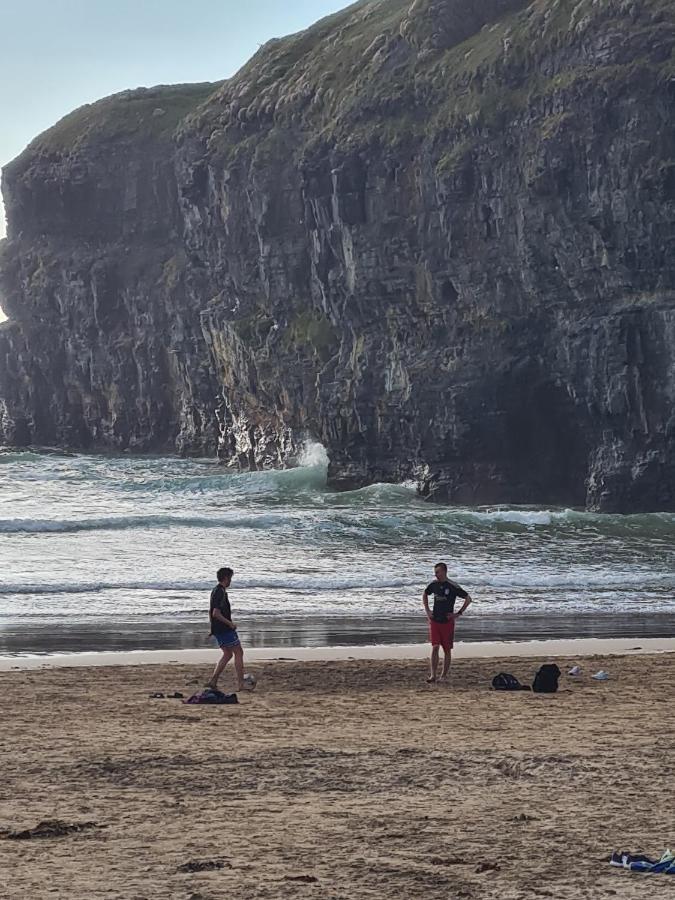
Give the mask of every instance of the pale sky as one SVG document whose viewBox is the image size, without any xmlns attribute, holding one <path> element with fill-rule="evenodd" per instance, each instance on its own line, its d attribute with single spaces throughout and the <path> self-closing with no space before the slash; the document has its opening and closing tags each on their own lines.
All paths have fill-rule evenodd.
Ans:
<svg viewBox="0 0 675 900">
<path fill-rule="evenodd" d="M 123 89 L 169 83 L 216 81 L 231 75 L 253 54 L 262 42 L 303 29 L 317 20 L 348 5 L 351 0 L 0 0 L 0 167 L 18 155 L 30 140 L 76 107 Z M 0 238 L 5 234 L 4 214 L 0 208 Z"/>
</svg>

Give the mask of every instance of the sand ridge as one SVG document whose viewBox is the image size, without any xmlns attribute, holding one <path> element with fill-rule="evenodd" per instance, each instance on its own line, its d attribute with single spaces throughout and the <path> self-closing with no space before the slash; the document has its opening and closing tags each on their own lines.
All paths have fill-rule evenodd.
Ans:
<svg viewBox="0 0 675 900">
<path fill-rule="evenodd" d="M 675 896 L 675 884 L 665 876 L 639 876 L 612 870 L 607 863 L 612 849 L 627 849 L 656 854 L 675 843 L 675 815 L 669 790 L 675 771 L 675 737 L 671 717 L 675 678 L 675 654 L 566 660 L 563 669 L 579 660 L 586 676 L 579 682 L 563 676 L 558 695 L 496 694 L 489 689 L 490 676 L 502 669 L 530 682 L 539 662 L 527 659 L 457 661 L 450 686 L 426 686 L 420 661 L 371 660 L 255 663 L 260 685 L 236 707 L 189 707 L 176 700 L 150 700 L 153 690 L 192 692 L 206 680 L 204 667 L 168 666 L 31 671 L 2 673 L 3 726 L 0 738 L 0 831 L 25 829 L 49 819 L 94 825 L 67 835 L 21 841 L 0 840 L 0 896 L 9 900 L 139 898 L 320 898 L 326 900 L 411 897 L 518 900 L 545 896 L 569 900 Z M 601 667 L 611 672 L 610 682 L 594 683 L 587 676 Z M 211 863 L 212 869 L 192 872 L 195 863 Z"/>
</svg>

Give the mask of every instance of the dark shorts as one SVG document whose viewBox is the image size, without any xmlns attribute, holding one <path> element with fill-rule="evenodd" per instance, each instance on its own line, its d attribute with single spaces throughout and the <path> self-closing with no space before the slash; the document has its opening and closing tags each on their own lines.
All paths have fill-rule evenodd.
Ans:
<svg viewBox="0 0 675 900">
<path fill-rule="evenodd" d="M 455 621 L 452 619 L 445 623 L 439 623 L 434 621 L 430 621 L 429 626 L 430 640 L 433 646 L 439 646 L 443 647 L 444 651 L 448 651 L 453 648 L 454 642 Z"/>
<path fill-rule="evenodd" d="M 230 631 L 225 633 L 213 635 L 218 644 L 221 648 L 234 648 L 240 645 L 240 641 L 236 631 Z"/>
</svg>

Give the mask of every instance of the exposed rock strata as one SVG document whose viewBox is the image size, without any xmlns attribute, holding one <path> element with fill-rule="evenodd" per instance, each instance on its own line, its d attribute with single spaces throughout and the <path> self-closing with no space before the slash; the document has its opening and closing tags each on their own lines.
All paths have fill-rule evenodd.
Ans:
<svg viewBox="0 0 675 900">
<path fill-rule="evenodd" d="M 675 136 L 673 130 L 675 15 L 667 0 L 537 0 L 529 5 L 518 0 L 376 0 L 358 4 L 301 34 L 267 44 L 234 78 L 222 84 L 125 93 L 75 113 L 35 141 L 3 174 L 10 229 L 0 264 L 3 305 L 11 321 L 0 328 L 0 441 L 86 448 L 214 454 L 243 467 L 289 464 L 307 436 L 328 447 L 332 483 L 344 487 L 413 477 L 431 499 L 465 503 L 561 503 L 624 511 L 675 509 Z"/>
</svg>

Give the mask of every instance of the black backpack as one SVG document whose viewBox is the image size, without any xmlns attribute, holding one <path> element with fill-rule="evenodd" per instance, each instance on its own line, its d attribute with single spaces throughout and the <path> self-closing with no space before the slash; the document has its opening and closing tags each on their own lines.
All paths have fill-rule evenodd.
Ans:
<svg viewBox="0 0 675 900">
<path fill-rule="evenodd" d="M 492 679 L 492 686 L 494 690 L 501 691 L 525 691 L 530 690 L 530 686 L 522 685 L 517 678 L 511 674 L 507 673 L 500 673 Z"/>
<path fill-rule="evenodd" d="M 561 672 L 559 668 L 556 664 L 544 664 L 536 673 L 532 688 L 534 692 L 543 693 L 555 693 L 558 689 L 558 682 Z"/>
</svg>

